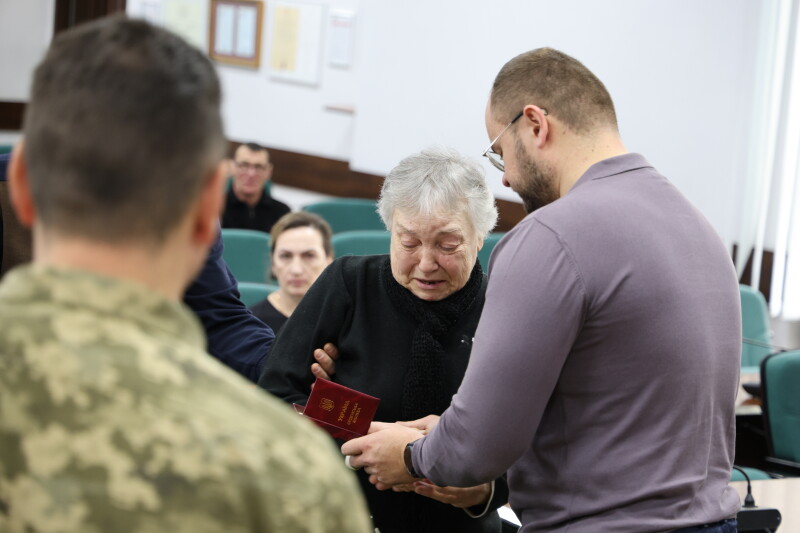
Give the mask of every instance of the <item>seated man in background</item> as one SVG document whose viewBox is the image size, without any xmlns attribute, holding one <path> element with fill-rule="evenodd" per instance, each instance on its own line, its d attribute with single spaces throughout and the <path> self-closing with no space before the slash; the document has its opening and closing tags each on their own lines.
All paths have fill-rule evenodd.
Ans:
<svg viewBox="0 0 800 533">
<path fill-rule="evenodd" d="M 0 531 L 233 531 L 369 531 L 369 520 L 353 478 L 337 458 L 328 437 L 203 353 L 205 339 L 198 321 L 178 300 L 201 266 L 215 237 L 222 200 L 224 138 L 219 110 L 220 84 L 208 59 L 177 36 L 143 22 L 111 17 L 58 35 L 35 74 L 22 143 L 14 153 L 8 174 L 12 203 L 21 222 L 34 228 L 34 265 L 17 268 L 0 283 L 0 433 Z M 257 424 L 240 413 L 257 413 Z"/>
<path fill-rule="evenodd" d="M 225 210 L 222 219 L 222 227 L 229 228 L 248 229 L 269 232 L 276 221 L 291 210 L 287 205 L 273 198 L 266 189 L 265 185 L 271 178 L 273 166 L 269 159 L 269 154 L 266 148 L 254 143 L 247 143 L 239 146 L 236 150 L 233 163 L 234 173 L 233 182 L 226 196 Z"/>
</svg>

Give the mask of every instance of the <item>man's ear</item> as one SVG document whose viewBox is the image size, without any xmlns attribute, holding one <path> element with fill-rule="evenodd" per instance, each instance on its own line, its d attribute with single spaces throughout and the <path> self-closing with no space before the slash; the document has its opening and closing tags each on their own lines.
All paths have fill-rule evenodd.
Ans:
<svg viewBox="0 0 800 533">
<path fill-rule="evenodd" d="M 533 136 L 535 145 L 539 148 L 543 147 L 549 139 L 549 122 L 547 118 L 547 112 L 538 106 L 532 105 L 527 105 L 523 111 L 523 117 L 526 126 Z"/>
<path fill-rule="evenodd" d="M 193 225 L 193 240 L 199 245 L 209 245 L 213 243 L 217 236 L 219 221 L 222 210 L 224 196 L 223 192 L 224 184 L 227 178 L 227 163 L 223 160 L 208 177 L 201 188 L 195 208 L 195 219 Z"/>
<path fill-rule="evenodd" d="M 18 219 L 22 225 L 28 228 L 32 227 L 36 218 L 36 212 L 34 203 L 30 189 L 28 178 L 28 170 L 24 155 L 24 139 L 17 144 L 12 152 L 8 171 L 9 193 L 11 204 Z"/>
</svg>

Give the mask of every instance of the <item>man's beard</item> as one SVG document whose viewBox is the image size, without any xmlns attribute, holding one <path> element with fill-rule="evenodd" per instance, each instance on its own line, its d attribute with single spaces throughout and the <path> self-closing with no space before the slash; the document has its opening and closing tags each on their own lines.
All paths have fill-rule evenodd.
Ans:
<svg viewBox="0 0 800 533">
<path fill-rule="evenodd" d="M 530 213 L 557 200 L 560 196 L 555 184 L 554 171 L 535 162 L 525 151 L 518 138 L 515 144 L 517 161 L 519 161 L 520 189 L 515 191 L 522 199 L 526 212 Z"/>
</svg>

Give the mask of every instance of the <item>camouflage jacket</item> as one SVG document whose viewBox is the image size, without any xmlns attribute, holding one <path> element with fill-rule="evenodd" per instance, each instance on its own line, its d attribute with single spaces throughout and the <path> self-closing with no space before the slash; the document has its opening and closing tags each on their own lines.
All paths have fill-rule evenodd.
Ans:
<svg viewBox="0 0 800 533">
<path fill-rule="evenodd" d="M 205 354 L 203 330 L 188 309 L 136 284 L 105 278 L 84 272 L 26 265 L 9 273 L 0 285 L 0 532 L 194 532 L 370 532 L 368 514 L 353 474 L 346 469 L 328 437 L 293 412 Z"/>
</svg>

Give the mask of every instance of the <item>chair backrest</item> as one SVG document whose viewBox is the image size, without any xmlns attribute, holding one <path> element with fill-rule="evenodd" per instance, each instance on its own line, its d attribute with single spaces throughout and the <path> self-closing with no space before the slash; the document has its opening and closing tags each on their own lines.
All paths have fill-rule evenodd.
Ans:
<svg viewBox="0 0 800 533">
<path fill-rule="evenodd" d="M 740 285 L 740 291 L 742 315 L 742 333 L 743 337 L 742 356 L 742 367 L 758 367 L 762 359 L 774 350 L 746 342 L 753 341 L 762 344 L 771 345 L 772 341 L 767 304 L 765 298 L 758 290 L 746 285 Z"/>
<path fill-rule="evenodd" d="M 768 480 L 772 478 L 768 473 L 762 470 L 750 467 L 739 467 L 743 469 L 751 481 L 760 480 Z M 745 481 L 746 479 L 742 473 L 735 469 L 733 469 L 731 475 L 731 482 L 741 481 Z"/>
<path fill-rule="evenodd" d="M 503 232 L 493 232 L 488 234 L 484 241 L 483 246 L 477 255 L 484 273 L 488 273 L 489 260 L 493 249 L 497 243 L 507 233 Z"/>
<path fill-rule="evenodd" d="M 245 305 L 249 307 L 266 298 L 271 293 L 278 290 L 279 286 L 261 283 L 245 282 L 238 282 L 238 290 L 240 294 L 240 299 Z"/>
<path fill-rule="evenodd" d="M 762 407 L 767 437 L 767 445 L 769 454 L 776 459 L 793 462 L 800 466 L 800 349 L 774 354 L 765 357 L 761 364 Z"/>
<path fill-rule="evenodd" d="M 223 252 L 223 258 L 239 282 L 267 283 L 271 265 L 270 250 L 270 235 L 264 232 L 254 230 L 222 228 L 221 232 L 224 247 Z"/>
<path fill-rule="evenodd" d="M 347 231 L 364 230 L 386 230 L 385 226 L 376 211 L 377 203 L 371 200 L 352 198 L 339 198 L 306 205 L 302 210 L 317 214 L 327 221 L 330 225 L 334 234 Z"/>
<path fill-rule="evenodd" d="M 349 231 L 333 235 L 332 242 L 334 250 L 334 254 L 336 258 L 348 255 L 365 255 L 388 254 L 390 250 L 391 233 L 384 230 L 360 230 L 358 231 Z"/>
</svg>

